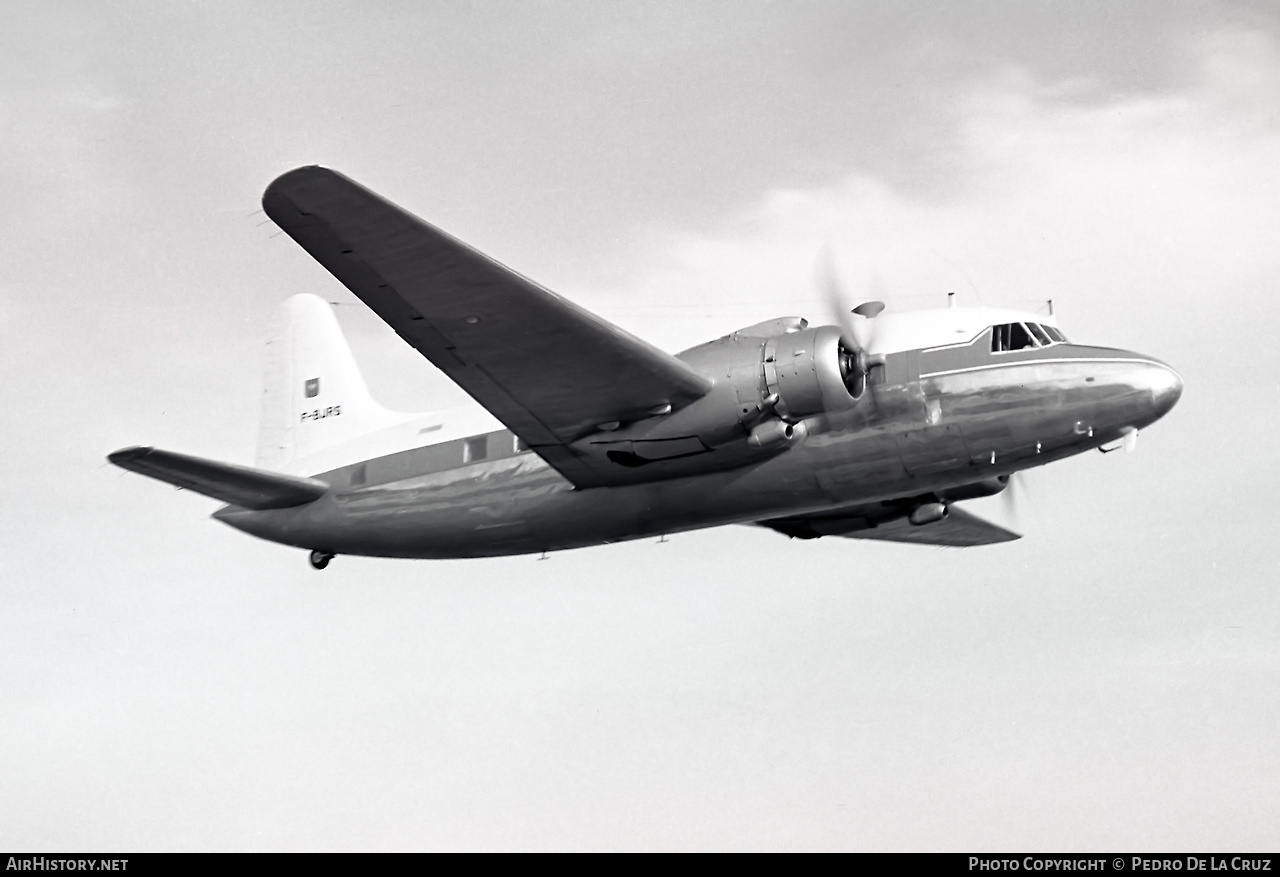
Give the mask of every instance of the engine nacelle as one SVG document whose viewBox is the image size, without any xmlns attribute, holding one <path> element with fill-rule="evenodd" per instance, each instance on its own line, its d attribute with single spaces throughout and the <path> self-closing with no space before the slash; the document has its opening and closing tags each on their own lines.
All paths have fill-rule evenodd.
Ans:
<svg viewBox="0 0 1280 877">
<path fill-rule="evenodd" d="M 654 411 L 649 417 L 627 423 L 607 423 L 573 443 L 578 453 L 601 457 L 616 465 L 641 470 L 658 463 L 665 473 L 675 467 L 732 468 L 802 441 L 808 434 L 804 418 L 853 408 L 865 383 L 865 371 L 860 369 L 857 349 L 835 325 L 810 328 L 800 318 L 784 318 L 744 329 L 678 354 L 687 364 L 715 380 L 707 395 L 681 408 Z"/>
<path fill-rule="evenodd" d="M 851 408 L 857 400 L 854 389 L 861 391 L 862 385 L 857 370 L 855 347 L 836 326 L 821 326 L 768 338 L 763 350 L 763 372 L 768 398 L 781 418 L 794 423 L 808 416 Z"/>
</svg>

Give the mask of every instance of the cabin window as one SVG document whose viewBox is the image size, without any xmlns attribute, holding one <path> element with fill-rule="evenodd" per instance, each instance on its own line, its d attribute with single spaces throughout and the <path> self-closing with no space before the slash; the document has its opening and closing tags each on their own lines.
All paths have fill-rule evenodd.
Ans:
<svg viewBox="0 0 1280 877">
<path fill-rule="evenodd" d="M 1010 323 L 993 327 L 992 342 L 992 352 L 1005 352 L 1037 347 L 1041 345 L 1022 323 Z"/>
<path fill-rule="evenodd" d="M 487 455 L 487 441 L 485 436 L 478 436 L 464 440 L 463 448 L 463 463 L 470 463 L 485 459 Z"/>
<path fill-rule="evenodd" d="M 1042 328 L 1054 342 L 1062 343 L 1066 343 L 1067 339 L 1060 330 L 1055 327 L 1048 325 L 1044 325 Z"/>
</svg>

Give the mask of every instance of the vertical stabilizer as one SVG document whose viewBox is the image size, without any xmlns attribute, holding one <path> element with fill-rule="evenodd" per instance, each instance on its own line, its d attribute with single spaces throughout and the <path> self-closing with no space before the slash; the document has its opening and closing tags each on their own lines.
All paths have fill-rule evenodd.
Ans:
<svg viewBox="0 0 1280 877">
<path fill-rule="evenodd" d="M 301 294 L 289 298 L 282 306 L 267 343 L 259 442 L 256 459 L 257 466 L 276 471 L 310 473 L 311 461 L 326 460 L 325 467 L 341 455 L 341 447 L 360 444 L 357 440 L 405 422 L 415 416 L 388 411 L 372 399 L 330 305 L 317 295 Z"/>
</svg>

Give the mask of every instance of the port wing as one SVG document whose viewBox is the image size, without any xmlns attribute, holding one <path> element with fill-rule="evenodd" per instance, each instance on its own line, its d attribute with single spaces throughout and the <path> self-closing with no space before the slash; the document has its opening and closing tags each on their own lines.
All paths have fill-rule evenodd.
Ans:
<svg viewBox="0 0 1280 877">
<path fill-rule="evenodd" d="M 333 170 L 305 166 L 286 173 L 268 186 L 262 200 L 267 215 L 406 340 L 579 488 L 612 484 L 621 476 L 575 454 L 569 444 L 607 423 L 635 421 L 664 410 L 677 409 L 704 396 L 713 382 L 677 359 L 534 283 Z"/>
</svg>

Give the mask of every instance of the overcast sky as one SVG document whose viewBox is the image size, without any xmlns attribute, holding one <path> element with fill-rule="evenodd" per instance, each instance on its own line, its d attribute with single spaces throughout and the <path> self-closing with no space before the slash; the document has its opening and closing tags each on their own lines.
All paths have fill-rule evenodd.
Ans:
<svg viewBox="0 0 1280 877">
<path fill-rule="evenodd" d="M 1280 11 L 1271 3 L 740 3 L 157 3 L 9 3 L 0 37 L 0 399 L 6 418 L 0 476 L 0 845 L 37 851 L 178 849 L 627 849 L 1274 850 L 1280 837 L 1280 562 L 1277 558 L 1280 406 Z M 812 266 L 826 245 L 850 288 L 903 310 L 961 301 L 1037 309 L 1049 298 L 1072 340 L 1131 348 L 1170 362 L 1187 381 L 1180 406 L 1141 436 L 1136 454 L 1088 455 L 1030 473 L 1017 510 L 1026 538 L 1009 546 L 950 551 L 829 539 L 804 543 L 742 526 L 534 558 L 446 562 L 339 559 L 317 574 L 299 551 L 258 541 L 208 520 L 217 503 L 108 467 L 106 452 L 141 443 L 247 464 L 256 440 L 262 336 L 275 307 L 304 290 L 333 300 L 376 396 L 405 411 L 452 407 L 466 400 L 259 213 L 259 195 L 276 174 L 312 162 L 336 168 L 625 328 L 674 351 L 770 316 L 819 313 Z"/>
</svg>

